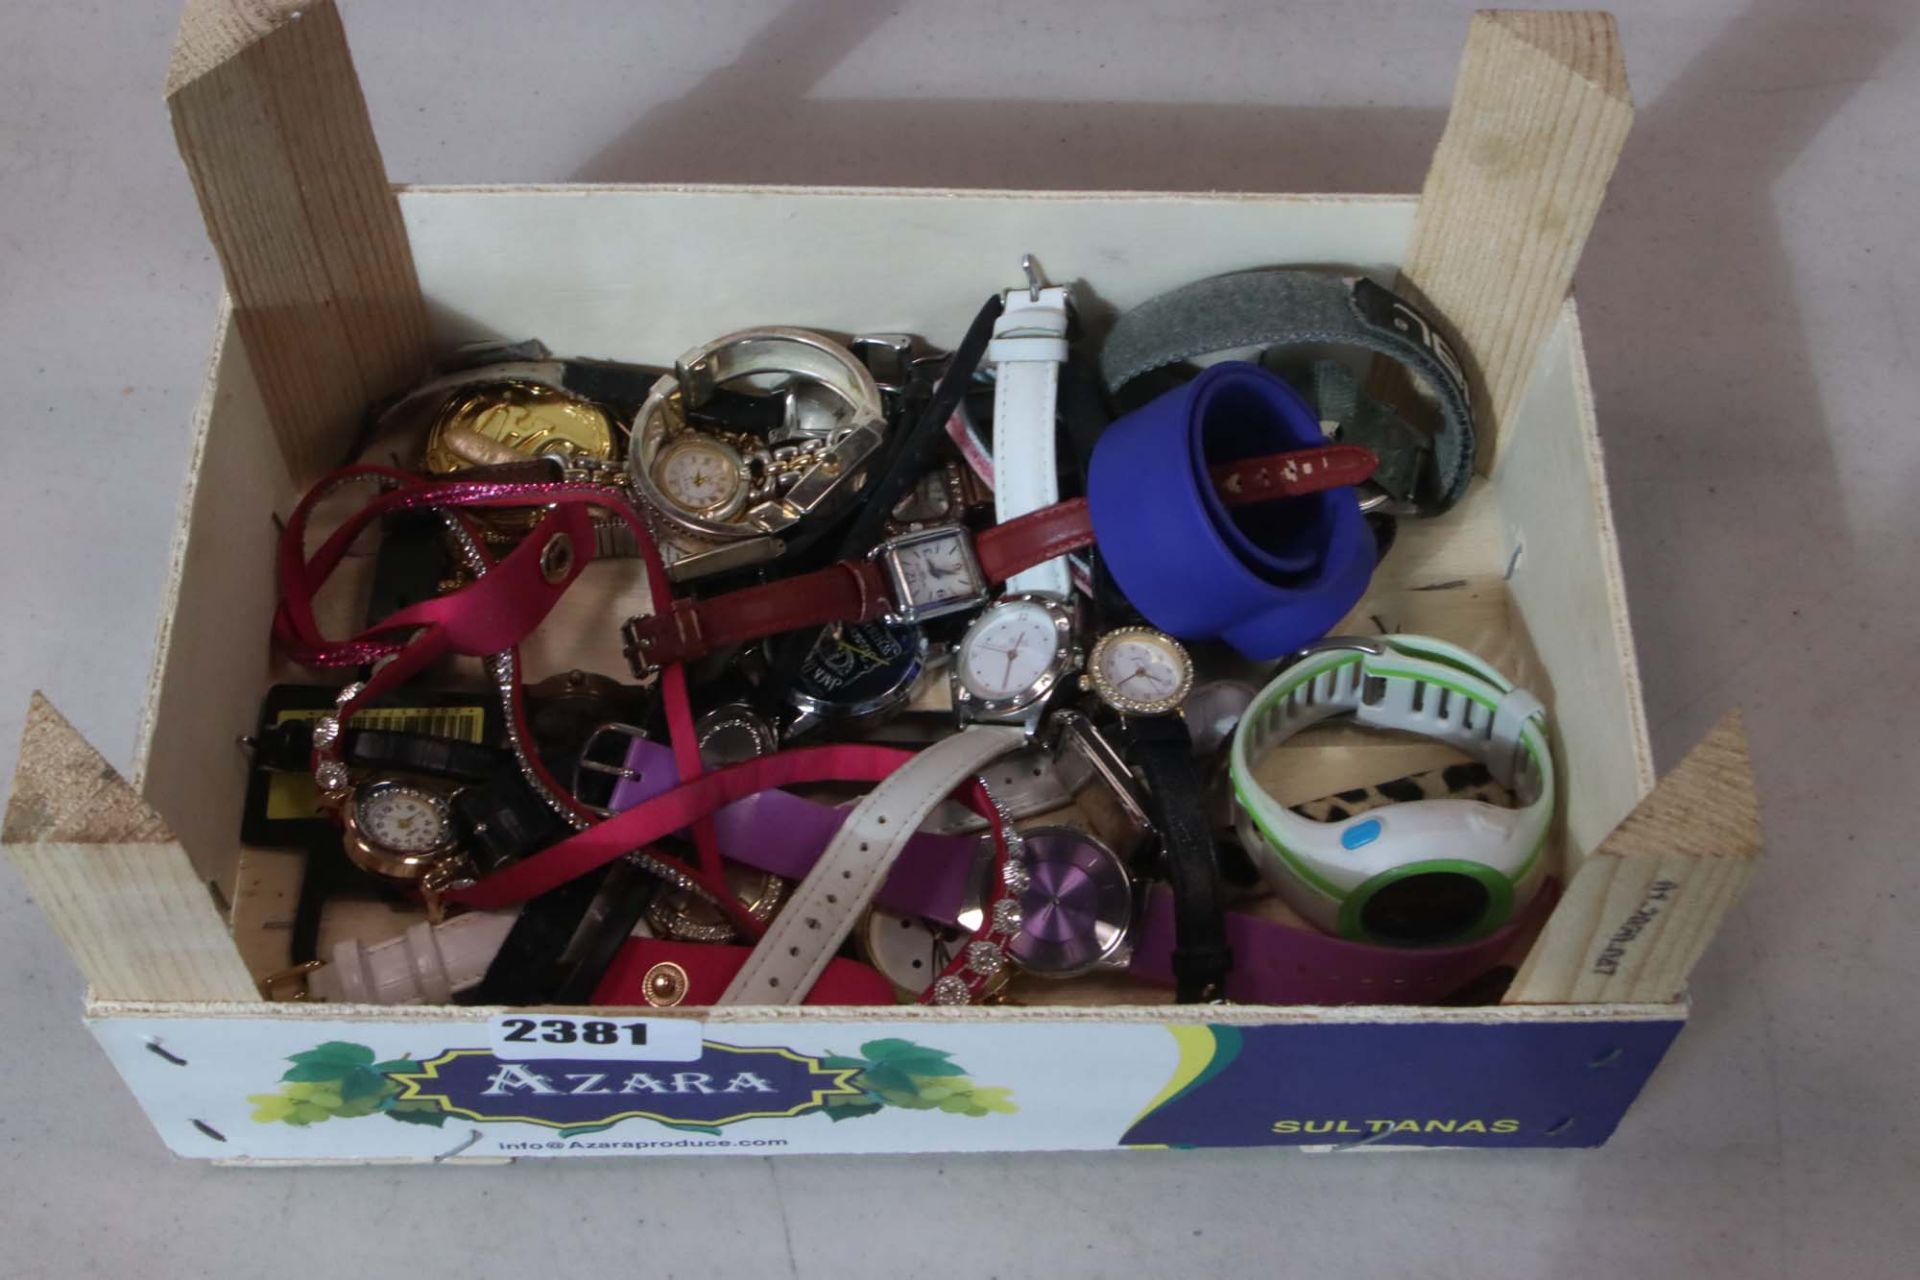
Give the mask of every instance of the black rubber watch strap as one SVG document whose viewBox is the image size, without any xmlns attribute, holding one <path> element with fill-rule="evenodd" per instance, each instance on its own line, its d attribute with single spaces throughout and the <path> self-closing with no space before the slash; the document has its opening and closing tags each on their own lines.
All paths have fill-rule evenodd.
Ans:
<svg viewBox="0 0 1920 1280">
<path fill-rule="evenodd" d="M 1203 787 L 1192 757 L 1191 740 L 1184 721 L 1172 715 L 1130 718 L 1125 723 L 1128 753 L 1147 786 L 1147 809 L 1160 833 L 1175 904 L 1175 940 L 1172 966 L 1176 981 L 1176 999 L 1181 1003 L 1211 1002 L 1223 998 L 1225 980 L 1232 967 L 1213 835 L 1205 808 Z"/>
</svg>

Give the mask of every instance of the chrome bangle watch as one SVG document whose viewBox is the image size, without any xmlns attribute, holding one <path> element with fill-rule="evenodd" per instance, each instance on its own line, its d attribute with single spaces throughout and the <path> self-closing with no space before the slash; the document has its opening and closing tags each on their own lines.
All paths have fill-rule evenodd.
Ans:
<svg viewBox="0 0 1920 1280">
<path fill-rule="evenodd" d="M 779 554 L 778 537 L 802 521 L 843 512 L 865 486 L 868 464 L 875 459 L 886 434 L 886 422 L 879 389 L 865 365 L 844 347 L 819 334 L 796 328 L 761 328 L 732 333 L 682 355 L 672 374 L 658 378 L 636 415 L 626 464 L 635 491 L 666 528 L 670 552 L 695 556 L 715 545 L 774 538 L 763 558 Z M 727 384 L 744 381 L 783 392 L 782 421 L 763 436 L 702 425 L 698 414 Z M 716 560 L 730 568 L 746 553 L 734 550 Z"/>
</svg>

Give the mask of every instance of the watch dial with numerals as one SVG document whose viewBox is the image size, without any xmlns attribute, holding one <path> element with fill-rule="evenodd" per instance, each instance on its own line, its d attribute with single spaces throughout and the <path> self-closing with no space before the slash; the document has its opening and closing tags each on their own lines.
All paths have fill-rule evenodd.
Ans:
<svg viewBox="0 0 1920 1280">
<path fill-rule="evenodd" d="M 925 643 L 919 628 L 880 621 L 833 624 L 821 630 L 797 673 L 794 690 L 807 698 L 850 709 L 888 698 L 907 687 L 918 674 Z"/>
<path fill-rule="evenodd" d="M 425 854 L 447 845 L 451 840 L 451 823 L 447 805 L 440 795 L 406 783 L 383 781 L 364 786 L 355 797 L 355 823 L 369 841 L 401 854 Z"/>
<path fill-rule="evenodd" d="M 893 554 L 893 560 L 909 598 L 901 603 L 922 611 L 973 598 L 979 591 L 962 531 L 956 530 L 947 535 L 901 546 Z"/>
<path fill-rule="evenodd" d="M 970 694 L 985 701 L 1008 702 L 1036 689 L 1052 669 L 1065 641 L 1052 611 L 1038 601 L 1013 599 L 1000 601 L 981 614 L 962 639 L 957 658 L 957 677 Z"/>
<path fill-rule="evenodd" d="M 1088 672 L 1094 690 L 1107 704 L 1124 713 L 1154 715 L 1169 713 L 1178 707 L 1192 686 L 1193 665 L 1183 645 L 1164 633 L 1148 627 L 1127 627 L 1108 633 L 1096 643 L 1089 657 Z"/>
<path fill-rule="evenodd" d="M 652 464 L 652 479 L 663 496 L 686 513 L 707 518 L 723 518 L 739 508 L 746 489 L 745 469 L 738 454 L 725 443 L 701 435 L 687 435 L 664 446 Z"/>
</svg>

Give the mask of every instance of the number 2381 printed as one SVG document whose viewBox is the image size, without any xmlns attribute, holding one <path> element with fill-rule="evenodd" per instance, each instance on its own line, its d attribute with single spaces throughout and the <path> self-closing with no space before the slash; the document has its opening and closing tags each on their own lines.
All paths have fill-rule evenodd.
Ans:
<svg viewBox="0 0 1920 1280">
<path fill-rule="evenodd" d="M 667 1018 L 601 1018 L 554 1015 L 498 1015 L 489 1020 L 490 1049 L 502 1061 L 549 1060 L 652 1061 L 691 1062 L 701 1058 L 702 1024 L 696 1020 Z"/>
</svg>

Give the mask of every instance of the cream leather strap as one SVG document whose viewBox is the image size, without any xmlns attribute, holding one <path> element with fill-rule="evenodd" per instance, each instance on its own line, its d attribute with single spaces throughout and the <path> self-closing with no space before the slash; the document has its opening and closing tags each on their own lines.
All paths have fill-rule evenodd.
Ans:
<svg viewBox="0 0 1920 1280">
<path fill-rule="evenodd" d="M 848 812 L 847 819 L 719 1000 L 720 1005 L 799 1005 L 827 966 L 873 898 L 901 851 L 940 801 L 993 759 L 1026 745 L 1022 728 L 1005 726 L 975 726 L 935 743 L 890 775 Z"/>
<path fill-rule="evenodd" d="M 1021 288 L 1008 291 L 984 359 L 996 368 L 993 444 L 996 521 L 1003 523 L 1059 501 L 1055 424 L 1060 369 L 1067 357 L 1068 291 L 1065 287 Z M 1071 590 L 1068 561 L 1061 556 L 1015 575 L 1006 585 L 1009 592 L 1043 592 L 1066 598 Z"/>
</svg>

